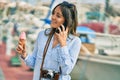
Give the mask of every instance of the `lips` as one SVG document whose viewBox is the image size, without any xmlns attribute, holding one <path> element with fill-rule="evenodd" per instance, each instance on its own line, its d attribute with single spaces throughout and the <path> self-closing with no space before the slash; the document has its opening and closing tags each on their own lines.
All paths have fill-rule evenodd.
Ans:
<svg viewBox="0 0 120 80">
<path fill-rule="evenodd" d="M 57 28 L 58 25 L 57 22 L 51 22 L 51 26 L 54 28 Z"/>
<path fill-rule="evenodd" d="M 57 22 L 51 22 L 52 25 L 56 26 L 57 24 Z"/>
<path fill-rule="evenodd" d="M 51 23 L 54 24 L 58 24 L 56 22 L 52 21 Z"/>
</svg>

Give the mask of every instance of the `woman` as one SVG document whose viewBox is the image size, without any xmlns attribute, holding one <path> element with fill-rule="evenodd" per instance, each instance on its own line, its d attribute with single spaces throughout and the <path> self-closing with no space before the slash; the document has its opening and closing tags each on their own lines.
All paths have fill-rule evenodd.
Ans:
<svg viewBox="0 0 120 80">
<path fill-rule="evenodd" d="M 51 29 L 47 29 L 43 31 L 40 32 L 37 38 L 33 52 L 31 55 L 29 53 L 27 56 L 26 52 L 26 48 L 22 48 L 20 40 L 17 48 L 17 52 L 23 57 L 26 64 L 31 67 L 35 69 L 34 70 L 33 80 L 39 80 L 41 71 L 40 69 L 41 67 L 43 56 L 45 45 L 49 36 L 52 34 L 53 34 L 52 38 L 51 40 L 47 51 L 46 54 L 43 66 L 43 69 L 49 71 L 58 72 L 60 76 L 59 75 L 59 80 L 71 80 L 70 73 L 73 69 L 75 65 L 80 49 L 81 45 L 81 41 L 80 40 L 76 35 L 77 17 L 77 13 L 75 5 L 72 4 L 67 2 L 63 2 L 59 4 L 53 9 L 51 19 Z M 42 80 L 51 80 L 51 79 L 43 77 L 42 76 Z M 59 27 L 60 26 L 62 27 Z"/>
</svg>

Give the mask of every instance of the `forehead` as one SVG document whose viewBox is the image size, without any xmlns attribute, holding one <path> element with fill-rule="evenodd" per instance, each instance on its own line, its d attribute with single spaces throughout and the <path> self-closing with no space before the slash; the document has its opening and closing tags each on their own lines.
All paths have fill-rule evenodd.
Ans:
<svg viewBox="0 0 120 80">
<path fill-rule="evenodd" d="M 54 11 L 57 12 L 61 13 L 62 15 L 61 8 L 60 6 L 57 6 Z"/>
</svg>

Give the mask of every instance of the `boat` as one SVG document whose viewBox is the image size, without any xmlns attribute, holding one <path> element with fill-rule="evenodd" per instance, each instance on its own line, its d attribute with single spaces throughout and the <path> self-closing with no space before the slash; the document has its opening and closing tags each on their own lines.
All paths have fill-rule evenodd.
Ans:
<svg viewBox="0 0 120 80">
<path fill-rule="evenodd" d="M 119 73 L 120 75 L 120 47 L 119 43 L 120 39 L 120 36 L 116 35 L 107 34 L 103 33 L 81 33 L 84 34 L 95 34 L 96 36 L 95 40 L 94 40 L 95 42 L 91 44 L 92 43 L 82 43 L 83 46 L 81 48 L 80 54 L 78 58 L 77 62 L 72 72 L 71 71 L 72 80 L 119 80 L 120 78 Z"/>
</svg>

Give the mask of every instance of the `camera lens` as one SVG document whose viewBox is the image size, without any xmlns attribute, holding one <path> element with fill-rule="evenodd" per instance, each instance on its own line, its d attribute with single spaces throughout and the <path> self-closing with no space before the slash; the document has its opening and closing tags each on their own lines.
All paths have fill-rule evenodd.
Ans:
<svg viewBox="0 0 120 80">
<path fill-rule="evenodd" d="M 48 71 L 47 76 L 49 78 L 53 78 L 54 75 L 52 71 Z"/>
<path fill-rule="evenodd" d="M 51 78 L 53 77 L 49 74 L 47 74 L 48 79 L 49 78 Z"/>
</svg>

